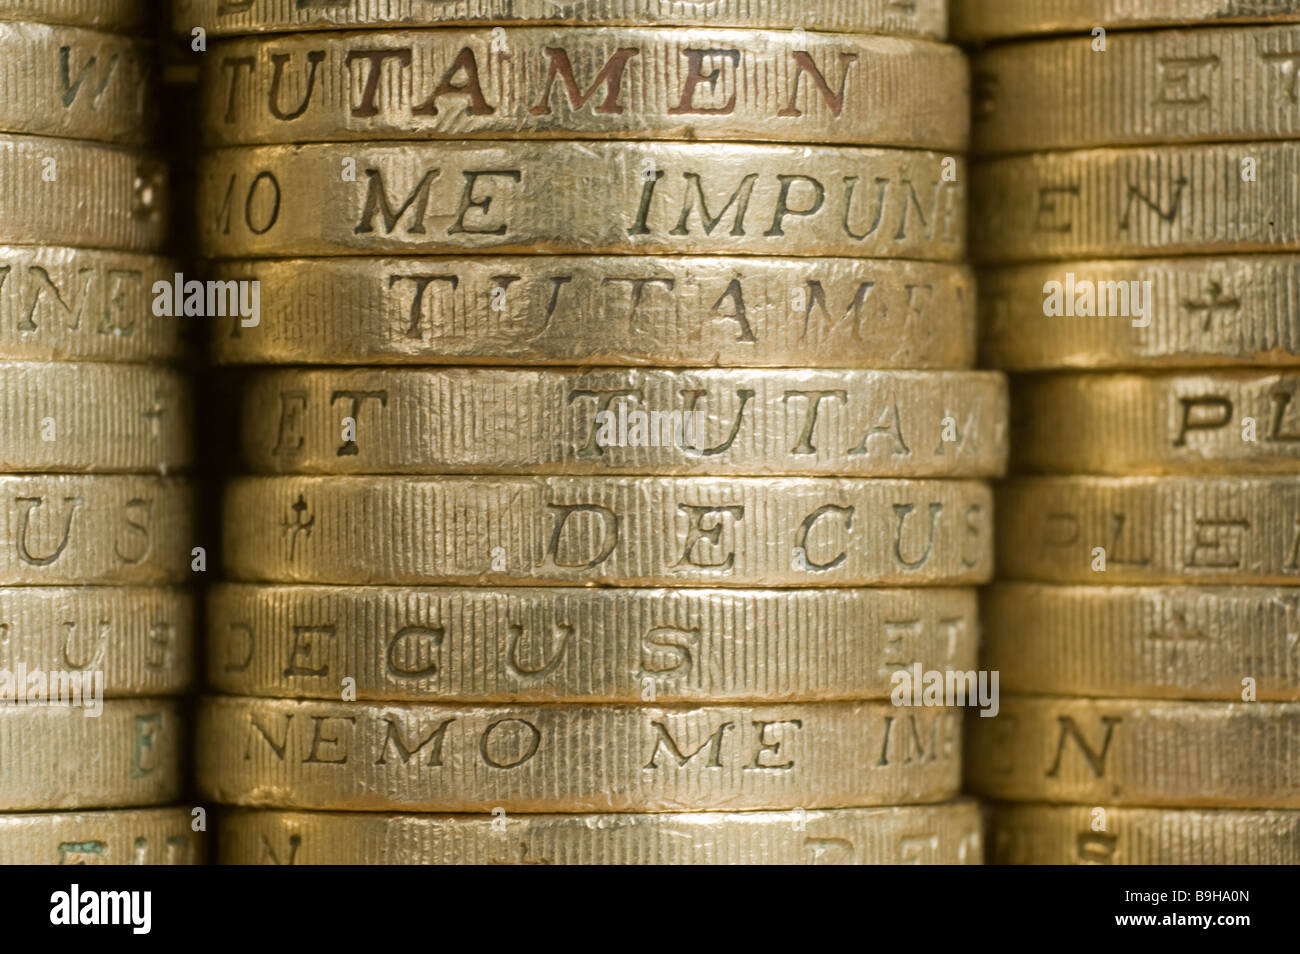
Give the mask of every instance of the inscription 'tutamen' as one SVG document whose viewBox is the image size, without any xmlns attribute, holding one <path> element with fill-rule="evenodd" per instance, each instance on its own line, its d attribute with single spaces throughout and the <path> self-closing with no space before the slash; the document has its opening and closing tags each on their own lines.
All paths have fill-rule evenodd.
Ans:
<svg viewBox="0 0 1300 954">
<path fill-rule="evenodd" d="M 488 276 L 468 275 L 480 289 L 467 288 L 458 299 L 450 296 L 462 287 L 459 273 L 389 274 L 388 281 L 393 297 L 403 303 L 410 320 L 401 331 L 406 338 L 453 335 L 457 304 L 482 301 L 503 316 L 500 324 L 513 327 L 522 338 L 544 335 L 557 315 L 591 306 L 610 320 L 625 323 L 631 330 L 662 319 L 666 309 L 679 321 L 699 307 L 695 321 L 732 324 L 734 341 L 755 344 L 757 337 L 751 317 L 756 308 L 791 320 L 799 339 L 837 335 L 859 340 L 874 326 L 888 322 L 894 314 L 909 324 L 930 305 L 936 291 L 933 284 L 870 279 L 846 281 L 840 276 L 808 278 L 774 302 L 762 276 L 747 280 L 740 263 L 727 277 L 707 286 L 690 280 L 682 290 L 675 274 L 648 270 L 639 273 L 625 265 L 627 274 L 594 278 L 571 270 L 553 269 L 550 274 L 533 276 L 504 272 Z"/>
<path fill-rule="evenodd" d="M 514 27 L 491 30 L 379 31 L 350 35 L 316 34 L 232 41 L 207 61 L 201 113 L 210 143 L 224 145 L 289 142 L 442 138 L 687 140 L 886 145 L 967 152 L 966 66 L 955 47 L 868 35 L 653 28 L 559 29 L 544 27 Z"/>
<path fill-rule="evenodd" d="M 744 54 L 740 48 L 682 48 L 676 51 L 683 63 L 680 75 L 643 77 L 629 96 L 628 63 L 644 53 L 640 47 L 626 46 L 610 49 L 604 62 L 586 71 L 575 70 L 571 50 L 560 44 L 522 52 L 529 61 L 525 71 L 537 74 L 536 81 L 513 93 L 533 93 L 520 104 L 502 104 L 499 90 L 485 91 L 479 51 L 466 45 L 447 57 L 445 67 L 435 72 L 426 61 L 416 70 L 412 45 L 375 47 L 356 41 L 341 55 L 353 94 L 345 109 L 352 119 L 378 116 L 382 105 L 394 109 L 397 97 L 379 97 L 386 66 L 396 71 L 395 84 L 415 93 L 399 106 L 408 117 L 436 117 L 442 109 L 472 117 L 495 115 L 504 109 L 517 109 L 534 118 L 584 110 L 593 116 L 621 116 L 644 109 L 644 100 L 664 98 L 668 116 L 730 116 L 738 110 L 736 74 Z M 321 97 L 318 75 L 328 55 L 339 51 L 317 48 L 295 53 L 272 52 L 266 57 L 225 55 L 217 63 L 223 77 L 224 123 L 238 124 L 245 110 L 286 123 L 301 118 Z M 772 57 L 771 67 L 790 70 L 789 95 L 782 101 L 763 104 L 768 117 L 801 117 L 800 89 L 809 89 L 835 118 L 844 112 L 848 75 L 860 57 L 853 51 L 838 52 L 835 74 L 828 77 L 806 50 L 789 50 Z M 644 86 L 651 81 L 663 87 L 651 93 Z M 578 50 L 576 58 L 583 63 L 589 50 Z M 286 72 L 298 74 L 286 82 Z"/>
<path fill-rule="evenodd" d="M 912 369 L 961 368 L 973 364 L 975 322 L 971 275 L 964 267 L 914 261 L 827 258 L 584 256 L 492 256 L 483 257 L 306 259 L 231 263 L 218 272 L 220 278 L 261 282 L 264 320 L 257 329 L 243 329 L 238 320 L 215 319 L 214 346 L 220 360 L 265 364 L 512 364 L 785 367 Z"/>
</svg>

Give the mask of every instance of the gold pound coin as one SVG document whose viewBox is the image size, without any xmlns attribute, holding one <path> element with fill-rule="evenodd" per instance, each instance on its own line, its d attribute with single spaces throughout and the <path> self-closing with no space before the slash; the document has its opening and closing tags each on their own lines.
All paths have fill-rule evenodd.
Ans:
<svg viewBox="0 0 1300 954">
<path fill-rule="evenodd" d="M 141 151 L 113 145 L 25 135 L 0 134 L 0 245 L 61 245 L 130 251 L 158 250 L 165 238 L 169 196 L 166 164 Z"/>
<path fill-rule="evenodd" d="M 1231 22 L 1262 24 L 1300 22 L 1300 4 L 1293 0 L 1265 0 L 1261 2 L 1234 0 L 1070 0 L 966 0 L 956 0 L 952 9 L 953 35 L 963 42 L 984 41 L 1020 36 L 1066 33 L 1090 34 L 1098 28 L 1108 31 L 1173 26 L 1207 26 Z M 1112 41 L 1109 31 L 1105 37 L 1107 43 Z"/>
<path fill-rule="evenodd" d="M 998 490 L 998 562 L 1000 579 L 1100 585 L 1133 584 L 1297 584 L 1300 580 L 1300 477 L 1181 476 L 1177 477 L 1024 477 L 1006 481 Z"/>
<path fill-rule="evenodd" d="M 112 475 L 77 476 L 0 476 L 0 585 L 119 584 L 158 584 L 188 582 L 194 541 L 193 487 L 183 479 Z"/>
<path fill-rule="evenodd" d="M 1006 696 L 995 718 L 971 718 L 967 734 L 967 780 L 974 792 L 993 799 L 1106 806 L 1300 808 L 1300 759 L 1296 742 L 1300 735 L 1300 704 L 1261 702 L 1182 702 L 1139 700 L 1060 699 L 1042 696 Z"/>
<path fill-rule="evenodd" d="M 6 423 L 0 434 L 0 470 L 7 472 L 140 473 L 155 472 L 161 474 L 187 469 L 192 463 L 190 394 L 187 381 L 176 371 L 140 365 L 57 362 L 5 362 L 0 365 L 0 419 Z"/>
<path fill-rule="evenodd" d="M 176 800 L 183 786 L 182 755 L 185 734 L 177 701 L 168 699 L 122 699 L 94 702 L 94 684 L 89 680 L 65 684 L 65 696 L 74 690 L 90 701 L 88 706 L 55 706 L 33 702 L 15 705 L 13 692 L 21 689 L 29 700 L 34 681 L 30 678 L 17 685 L 9 683 L 9 702 L 0 703 L 0 762 L 6 769 L 0 776 L 0 806 L 6 811 L 21 811 L 148 806 Z M 58 674 L 48 672 L 41 681 L 53 686 Z"/>
<path fill-rule="evenodd" d="M 815 810 L 723 812 L 530 815 L 416 815 L 232 810 L 222 815 L 219 857 L 223 864 L 321 865 L 568 864 L 593 865 L 660 864 L 702 865 L 927 864 L 980 864 L 983 856 L 981 821 L 976 804 L 965 800 L 941 805 Z"/>
<path fill-rule="evenodd" d="M 676 26 L 798 29 L 871 34 L 896 34 L 943 38 L 947 28 L 947 4 L 942 0 L 913 0 L 902 4 L 889 0 L 806 0 L 794 8 L 785 0 L 491 0 L 469 0 L 454 4 L 424 2 L 420 0 L 349 0 L 327 4 L 306 4 L 289 0 L 179 0 L 173 6 L 173 27 L 187 36 L 194 27 L 202 27 L 213 35 L 311 31 L 387 27 L 414 27 L 464 25 L 562 24 L 572 26 Z"/>
<path fill-rule="evenodd" d="M 189 807 L 83 812 L 44 812 L 29 814 L 0 814 L 0 865 L 192 865 L 205 863 L 206 837 L 192 828 L 192 816 Z"/>
<path fill-rule="evenodd" d="M 191 685 L 194 669 L 194 618 L 196 608 L 192 594 L 180 588 L 80 586 L 52 587 L 0 587 L 0 669 L 13 673 L 21 666 L 27 671 L 97 672 L 105 697 L 163 696 L 182 693 Z"/>
<path fill-rule="evenodd" d="M 24 68 L 0 72 L 0 131 L 139 145 L 148 141 L 153 127 L 153 101 L 147 93 L 152 74 L 148 48 L 143 40 L 91 30 L 31 23 L 6 23 L 0 15 L 0 60 L 21 63 Z"/>
<path fill-rule="evenodd" d="M 200 122 L 211 145 L 223 146 L 317 141 L 415 139 L 672 139 L 892 146 L 966 152 L 969 128 L 969 72 L 960 49 L 927 41 L 885 37 L 745 30 L 634 28 L 515 27 L 495 30 L 370 31 L 247 38 L 220 43 L 204 61 Z"/>
<path fill-rule="evenodd" d="M 338 143 L 230 148 L 211 151 L 199 162 L 197 208 L 199 241 L 206 256 L 217 258 L 391 254 L 496 253 L 739 254 L 960 260 L 965 252 L 966 172 L 963 159 L 929 151 L 849 147 L 640 142 L 484 141 L 431 143 Z"/>
<path fill-rule="evenodd" d="M 808 478 L 500 477 L 349 477 L 243 477 L 227 485 L 224 509 L 226 570 L 234 580 L 353 584 L 779 586 L 956 585 L 983 583 L 990 575 L 990 489 L 982 482 Z"/>
<path fill-rule="evenodd" d="M 457 702 L 697 703 L 711 701 L 780 702 L 885 698 L 891 693 L 894 673 L 920 662 L 923 671 L 975 670 L 977 624 L 974 590 L 926 589 L 735 590 L 518 588 L 500 589 L 287 586 L 223 584 L 211 591 L 208 601 L 208 684 L 218 691 L 241 695 L 336 699 L 345 678 L 358 699 Z"/>
<path fill-rule="evenodd" d="M 224 363 L 297 364 L 505 364 L 957 369 L 974 366 L 974 280 L 966 266 L 896 260 L 607 256 L 492 256 L 464 258 L 355 258 L 237 261 L 216 266 L 217 280 L 258 282 L 261 310 L 257 317 L 212 318 L 214 359 Z"/>
<path fill-rule="evenodd" d="M 1099 51 L 1090 35 L 992 47 L 976 55 L 973 67 L 979 90 L 974 131 L 976 154 L 990 154 L 1160 143 L 1292 139 L 1300 137 L 1295 61 L 1300 57 L 1300 27 L 1245 26 L 1113 34 L 1107 37 L 1105 51 Z"/>
<path fill-rule="evenodd" d="M 982 592 L 982 662 L 986 669 L 1000 671 L 1000 686 L 1007 692 L 1051 695 L 1147 698 L 1241 700 L 1247 690 L 1260 700 L 1300 701 L 1300 587 L 1088 586 L 1000 583 Z"/>
<path fill-rule="evenodd" d="M 1240 370 L 1169 374 L 1071 374 L 1027 376 L 1016 381 L 1012 391 L 1012 422 L 1013 470 L 1022 473 L 1081 473 L 1114 475 L 1220 473 L 1247 474 L 1296 474 L 1300 467 L 1300 375 Z"/>
<path fill-rule="evenodd" d="M 1300 250 L 1300 213 L 1277 199 L 1300 175 L 1300 142 L 1256 142 L 1153 146 L 1033 154 L 989 160 L 973 166 L 972 214 L 975 253 L 986 263 L 1001 264 L 1048 259 L 1113 258 Z"/>
<path fill-rule="evenodd" d="M 93 28 L 106 31 L 129 32 L 142 27 L 147 13 L 147 0 L 0 0 L 0 21 L 18 21 Z"/>
<path fill-rule="evenodd" d="M 1300 865 L 1300 811 L 1173 808 L 1168 809 L 996 804 L 990 811 L 989 840 L 990 863 L 1024 865 L 1106 864 L 1113 865 Z"/>
<path fill-rule="evenodd" d="M 987 365 L 1017 371 L 1061 369 L 1134 369 L 1300 365 L 1300 295 L 1300 255 L 1251 255 L 1024 264 L 981 271 L 980 302 L 983 353 Z"/>
<path fill-rule="evenodd" d="M 145 362 L 173 360 L 182 356 L 182 319 L 157 317 L 153 310 L 158 282 L 173 282 L 177 269 L 174 262 L 158 257 L 90 249 L 30 246 L 0 246 L 0 360 Z"/>
<path fill-rule="evenodd" d="M 466 812 L 605 812 L 825 808 L 936 802 L 954 798 L 960 783 L 961 710 L 937 708 L 899 708 L 888 702 L 769 704 L 703 707 L 548 706 L 470 707 L 209 697 L 200 709 L 196 758 L 199 789 L 215 801 L 243 806 L 342 810 Z"/>
<path fill-rule="evenodd" d="M 927 372 L 728 370 L 537 371 L 487 369 L 287 370 L 256 374 L 243 387 L 240 433 L 245 464 L 256 473 L 439 474 L 811 474 L 864 477 L 985 477 L 1001 475 L 1006 462 L 1006 382 L 991 372 Z"/>
</svg>

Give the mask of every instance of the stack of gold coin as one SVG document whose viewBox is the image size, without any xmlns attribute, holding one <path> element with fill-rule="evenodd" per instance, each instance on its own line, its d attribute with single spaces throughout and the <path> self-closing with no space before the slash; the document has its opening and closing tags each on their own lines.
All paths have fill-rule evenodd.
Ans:
<svg viewBox="0 0 1300 954">
<path fill-rule="evenodd" d="M 189 466 L 192 453 L 186 380 L 170 365 L 180 357 L 178 326 L 152 309 L 157 284 L 170 282 L 176 269 L 156 253 L 162 248 L 167 200 L 166 170 L 150 153 L 150 48 L 135 34 L 144 27 L 145 5 L 137 0 L 0 0 L 0 311 L 0 602 L 0 863 L 189 863 L 202 859 L 201 822 L 175 803 L 184 789 L 181 700 L 193 676 L 193 598 L 181 585 L 190 577 L 192 502 L 187 481 L 171 475 Z"/>
<path fill-rule="evenodd" d="M 944 4 L 852 0 L 686 3 L 657 0 L 435 4 L 357 0 L 334 4 L 181 2 L 175 26 L 206 31 L 200 110 L 209 149 L 198 171 L 198 229 L 220 279 L 258 289 L 261 314 L 216 321 L 216 360 L 246 368 L 239 432 L 247 471 L 225 494 L 225 584 L 209 604 L 209 684 L 196 753 L 201 789 L 234 809 L 222 825 L 220 857 L 233 863 L 680 862 L 979 862 L 983 849 L 975 805 L 960 800 L 960 710 L 893 705 L 894 672 L 972 670 L 976 653 L 975 586 L 991 576 L 990 477 L 1004 467 L 1006 394 L 1000 374 L 974 372 L 974 286 L 964 264 L 968 68 L 961 52 L 943 43 Z"/>
<path fill-rule="evenodd" d="M 1300 156 L 1300 125 L 1295 66 L 1300 55 L 1300 7 L 1293 3 L 1240 4 L 1217 0 L 1072 0 L 1047 5 L 1020 0 L 967 0 L 958 16 L 966 39 L 997 42 L 975 55 L 975 144 L 985 158 L 974 174 L 985 204 L 975 215 L 988 360 L 1013 372 L 1012 479 L 999 499 L 999 583 L 985 604 L 985 663 L 1002 673 L 1002 717 L 972 726 L 968 774 L 976 791 L 1003 801 L 993 812 L 992 857 L 1012 863 L 1297 863 L 1300 859 L 1300 535 L 1300 226 L 1292 198 Z"/>
</svg>

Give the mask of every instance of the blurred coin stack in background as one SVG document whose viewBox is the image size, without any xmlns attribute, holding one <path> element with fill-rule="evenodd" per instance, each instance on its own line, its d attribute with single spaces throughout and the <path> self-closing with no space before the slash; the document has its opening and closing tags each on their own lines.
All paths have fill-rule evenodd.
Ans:
<svg viewBox="0 0 1300 954">
<path fill-rule="evenodd" d="M 172 283 L 175 267 L 157 254 L 163 246 L 168 189 L 165 168 L 151 155 L 151 50 L 138 36 L 146 28 L 145 5 L 137 0 L 0 0 L 0 422 L 0 535 L 0 863 L 180 864 L 202 860 L 201 828 L 188 807 L 165 807 L 183 794 L 185 729 L 179 697 L 193 680 L 193 598 L 181 585 L 190 577 L 192 502 L 189 483 L 173 475 L 189 466 L 192 454 L 186 381 L 170 366 L 180 355 L 179 327 L 153 311 L 156 282 Z"/>
<path fill-rule="evenodd" d="M 661 0 L 442 4 L 356 0 L 327 7 L 193 0 L 175 5 L 176 30 L 206 29 L 200 108 L 207 150 L 198 170 L 198 231 L 219 279 L 257 289 L 260 315 L 216 322 L 215 360 L 244 367 L 240 437 L 246 470 L 225 493 L 224 584 L 209 603 L 209 685 L 195 756 L 204 793 L 235 808 L 221 824 L 221 859 L 237 863 L 520 862 L 970 862 L 983 857 L 976 808 L 960 800 L 961 711 L 891 703 L 894 673 L 973 671 L 977 641 L 974 587 L 991 576 L 990 478 L 1004 468 L 1006 395 L 1000 374 L 974 371 L 974 286 L 964 258 L 969 75 L 961 51 L 940 43 L 947 21 L 940 1 L 826 0 L 696 5 Z"/>
<path fill-rule="evenodd" d="M 1300 220 L 1292 197 L 1300 162 L 1300 6 L 1201 0 L 1077 0 L 1048 4 L 1014 0 L 966 0 L 956 13 L 962 39 L 990 43 L 973 59 L 976 152 L 974 220 L 987 362 L 1012 372 L 1012 479 L 998 498 L 999 582 L 984 604 L 984 665 L 1002 672 L 1000 718 L 972 721 L 967 772 L 975 791 L 1003 802 L 992 813 L 991 860 L 1015 863 L 1231 864 L 1300 862 L 1300 448 Z"/>
</svg>

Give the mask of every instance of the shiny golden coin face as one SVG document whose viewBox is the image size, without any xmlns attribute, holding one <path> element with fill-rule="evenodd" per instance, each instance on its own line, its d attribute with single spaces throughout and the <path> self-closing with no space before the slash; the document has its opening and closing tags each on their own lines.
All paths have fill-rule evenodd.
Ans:
<svg viewBox="0 0 1300 954">
<path fill-rule="evenodd" d="M 181 865 L 204 864 L 206 855 L 206 835 L 192 830 L 191 808 L 128 809 L 104 811 L 17 813 L 0 814 L 0 864 L 9 865 Z"/>
<path fill-rule="evenodd" d="M 971 168 L 975 184 L 972 194 L 976 253 L 983 262 L 1000 265 L 1030 261 L 1296 251 L 1300 246 L 1300 216 L 1276 198 L 1300 173 L 1300 146 L 1293 142 L 1257 142 L 1135 147 L 1032 154 L 984 161 Z"/>
<path fill-rule="evenodd" d="M 77 701 L 78 705 L 43 705 L 27 696 L 21 704 L 0 705 L 0 749 L 7 769 L 0 778 L 0 806 L 6 811 L 42 811 L 84 808 L 146 806 L 175 801 L 183 787 L 182 754 L 186 734 L 176 699 L 95 699 L 94 684 L 87 680 L 46 695 L 47 704 L 51 697 Z M 31 693 L 32 681 L 25 680 L 20 688 L 10 681 L 9 692 Z"/>
<path fill-rule="evenodd" d="M 353 584 L 774 586 L 959 585 L 981 583 L 990 577 L 990 489 L 980 482 L 817 478 L 415 477 L 244 477 L 227 485 L 224 509 L 226 570 L 235 580 Z"/>
<path fill-rule="evenodd" d="M 373 31 L 248 38 L 222 43 L 203 62 L 201 122 L 209 143 L 217 146 L 316 141 L 410 139 L 683 139 L 917 147 L 966 152 L 969 124 L 968 72 L 963 54 L 955 47 L 896 38 L 748 30 L 624 28 L 512 28 L 495 30 Z"/>
<path fill-rule="evenodd" d="M 0 432 L 0 469 L 5 472 L 148 473 L 166 474 L 189 468 L 193 459 L 190 394 L 187 381 L 176 371 L 139 365 L 59 362 L 6 362 L 0 363 L 0 419 L 8 423 Z"/>
<path fill-rule="evenodd" d="M 1243 26 L 1110 34 L 1102 51 L 1088 35 L 996 46 L 979 53 L 972 64 L 979 91 L 975 127 L 976 153 L 987 155 L 1045 150 L 1178 142 L 1243 141 L 1296 138 L 1297 130 L 1293 104 L 1297 89 L 1292 63 L 1300 40 L 1300 26 Z"/>
<path fill-rule="evenodd" d="M 1259 473 L 1296 474 L 1300 466 L 1300 374 L 1242 371 L 1160 374 L 1083 374 L 1039 375 L 1017 380 L 1012 391 L 1014 467 L 1017 472 L 1113 474 Z"/>
<path fill-rule="evenodd" d="M 1295 633 L 1300 632 L 1300 588 L 1263 586 L 1070 586 L 1002 582 L 981 593 L 983 667 L 1000 672 L 1000 689 L 1011 693 L 1142 698 L 1241 700 L 1246 690 L 1259 700 L 1288 701 L 1300 698 L 1300 660 Z"/>
<path fill-rule="evenodd" d="M 114 475 L 28 475 L 0 477 L 0 583 L 11 585 L 159 584 L 189 582 L 194 534 L 193 489 L 188 482 L 174 478 Z"/>
<path fill-rule="evenodd" d="M 983 838 L 978 808 L 972 801 L 961 801 L 939 805 L 819 810 L 634 814 L 496 815 L 413 815 L 232 810 L 222 815 L 220 846 L 222 864 L 711 864 L 980 864 Z"/>
<path fill-rule="evenodd" d="M 1003 694 L 997 717 L 968 720 L 966 778 L 974 792 L 993 799 L 1107 806 L 1300 808 L 1300 762 L 1293 742 L 1300 727 L 1300 704 L 1261 702 L 1181 702 L 1123 699 L 1071 699 Z"/>
<path fill-rule="evenodd" d="M 153 101 L 148 88 L 152 78 L 150 54 L 144 40 L 96 31 L 34 23 L 7 23 L 0 12 L 0 60 L 22 63 L 24 68 L 6 71 L 0 77 L 0 131 L 139 145 L 149 140 L 153 127 Z"/>
<path fill-rule="evenodd" d="M 975 670 L 975 591 L 931 588 L 778 590 L 654 589 L 330 587 L 227 584 L 212 589 L 208 602 L 208 683 L 219 691 L 241 695 L 339 699 L 344 679 L 361 700 L 677 703 L 885 698 L 892 692 L 895 672 L 920 661 L 923 670 Z"/>
<path fill-rule="evenodd" d="M 174 262 L 160 257 L 68 247 L 0 246 L 0 359 L 40 361 L 101 361 L 118 362 L 175 360 L 181 356 L 183 319 L 156 316 L 153 310 L 158 283 L 172 283 L 178 270 Z"/>
<path fill-rule="evenodd" d="M 1300 365 L 1300 312 L 1291 290 L 1300 279 L 1300 257 L 1289 255 L 1247 255 L 1040 263 L 983 270 L 980 283 L 982 347 L 987 365 L 1018 371 L 1061 369 L 1132 369 L 1262 366 L 1279 367 Z"/>
<path fill-rule="evenodd" d="M 1150 584 L 1295 585 L 1300 576 L 1300 478 L 1205 476 L 1149 477 L 1021 477 L 1006 482 L 999 488 L 998 509 L 1000 579 L 1097 585 Z"/>
<path fill-rule="evenodd" d="M 0 671 L 95 673 L 105 697 L 142 697 L 180 694 L 190 686 L 194 675 L 194 620 L 196 608 L 192 594 L 181 588 L 82 586 L 46 587 L 0 587 L 0 620 L 5 638 L 0 639 Z"/>
<path fill-rule="evenodd" d="M 64 245 L 128 251 L 157 251 L 164 242 L 170 194 L 166 164 L 140 150 L 95 143 L 6 133 L 0 135 L 0 245 Z"/>
<path fill-rule="evenodd" d="M 196 757 L 198 785 L 207 798 L 242 806 L 376 811 L 513 812 L 609 812 L 817 808 L 939 802 L 955 796 L 960 776 L 960 709 L 895 707 L 891 702 L 772 704 L 705 707 L 547 706 L 457 707 L 391 703 L 309 702 L 227 696 L 207 698 L 200 711 Z"/>
<path fill-rule="evenodd" d="M 1089 34 L 1098 27 L 1111 31 L 1180 25 L 1200 27 L 1231 22 L 1263 24 L 1300 22 L 1300 5 L 1293 0 L 1268 0 L 1262 3 L 1241 3 L 1234 0 L 1099 0 L 1054 0 L 1049 4 L 1034 0 L 955 0 L 952 9 L 953 35 L 961 41 L 983 41 L 1020 36 L 1072 33 Z"/>
<path fill-rule="evenodd" d="M 560 474 L 807 474 L 903 477 L 979 477 L 1000 475 L 1006 460 L 1006 388 L 1001 376 L 992 372 L 682 371 L 543 371 L 488 369 L 284 370 L 249 377 L 242 393 L 241 435 L 244 460 L 250 470 L 263 473 Z"/>
<path fill-rule="evenodd" d="M 410 364 L 794 367 L 901 369 L 968 368 L 974 363 L 974 278 L 965 266 L 896 260 L 547 255 L 444 258 L 368 258 L 304 259 L 227 262 L 213 270 L 216 280 L 258 282 L 260 310 L 213 320 L 213 357 L 221 363 L 294 364 Z"/>
<path fill-rule="evenodd" d="M 197 211 L 199 238 L 204 253 L 213 259 L 396 253 L 725 254 L 891 258 L 954 261 L 964 257 L 966 171 L 961 158 L 919 150 L 774 145 L 625 142 L 497 142 L 456 143 L 346 143 L 232 148 L 212 151 L 199 163 Z"/>
<path fill-rule="evenodd" d="M 995 804 L 990 813 L 989 838 L 990 863 L 1025 865 L 1108 864 L 1113 865 L 1230 865 L 1259 864 L 1295 865 L 1300 862 L 1300 811 L 1216 809 L 1169 809 Z"/>
<path fill-rule="evenodd" d="M 947 5 L 941 0 L 922 0 L 901 4 L 887 0 L 808 0 L 795 9 L 783 0 L 744 2 L 737 0 L 469 0 L 463 3 L 430 3 L 423 0 L 344 0 L 335 3 L 290 5 L 279 0 L 179 0 L 173 6 L 173 28 L 187 35 L 196 25 L 215 35 L 369 28 L 470 25 L 561 24 L 573 26 L 673 26 L 765 28 L 872 34 L 895 34 L 942 38 L 947 29 Z"/>
</svg>

